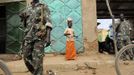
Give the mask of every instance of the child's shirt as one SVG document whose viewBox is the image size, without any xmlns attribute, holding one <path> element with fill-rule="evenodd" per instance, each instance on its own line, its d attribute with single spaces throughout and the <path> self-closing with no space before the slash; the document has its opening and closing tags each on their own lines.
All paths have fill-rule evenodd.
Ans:
<svg viewBox="0 0 134 75">
<path fill-rule="evenodd" d="M 74 30 L 71 28 L 66 28 L 66 31 L 65 29 L 64 34 L 71 34 L 66 36 L 67 37 L 67 41 L 74 41 Z"/>
</svg>

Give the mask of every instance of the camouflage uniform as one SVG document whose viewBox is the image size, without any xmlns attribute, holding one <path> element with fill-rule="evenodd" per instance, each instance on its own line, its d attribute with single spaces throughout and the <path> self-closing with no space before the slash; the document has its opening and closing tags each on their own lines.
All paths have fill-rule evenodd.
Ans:
<svg viewBox="0 0 134 75">
<path fill-rule="evenodd" d="M 129 21 L 124 19 L 124 21 L 117 20 L 119 21 L 116 23 L 116 33 L 117 45 L 119 51 L 122 47 L 127 45 L 131 43 L 130 38 L 130 33 L 131 27 Z"/>
<path fill-rule="evenodd" d="M 50 29 L 50 32 L 52 28 L 51 23 L 49 16 L 50 16 L 50 12 L 46 5 L 42 4 L 38 3 L 36 3 L 34 7 L 34 8 L 31 6 L 26 9 L 23 13 L 24 15 L 24 12 L 27 18 L 26 23 L 25 33 L 24 36 L 23 47 L 24 61 L 29 71 L 34 75 L 43 75 L 43 60 L 44 52 L 44 48 L 47 44 L 47 47 L 50 43 L 50 39 L 49 40 L 45 37 L 49 37 L 50 38 L 50 35 L 46 35 L 50 33 L 48 32 L 47 34 L 47 30 Z M 39 28 L 41 20 L 41 15 L 42 5 L 43 5 L 44 12 L 43 19 L 44 17 L 43 23 L 45 27 L 44 35 L 41 37 L 36 34 L 40 31 Z"/>
</svg>

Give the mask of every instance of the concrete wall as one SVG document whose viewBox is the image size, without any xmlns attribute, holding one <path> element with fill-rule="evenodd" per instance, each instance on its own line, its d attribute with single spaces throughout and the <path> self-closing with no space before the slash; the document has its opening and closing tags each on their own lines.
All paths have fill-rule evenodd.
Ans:
<svg viewBox="0 0 134 75">
<path fill-rule="evenodd" d="M 98 49 L 97 38 L 97 34 L 96 27 L 97 23 L 96 8 L 96 0 L 82 0 L 82 6 L 83 20 L 83 32 L 84 42 L 85 52 L 86 54 L 90 54 L 91 51 L 96 50 Z"/>
</svg>

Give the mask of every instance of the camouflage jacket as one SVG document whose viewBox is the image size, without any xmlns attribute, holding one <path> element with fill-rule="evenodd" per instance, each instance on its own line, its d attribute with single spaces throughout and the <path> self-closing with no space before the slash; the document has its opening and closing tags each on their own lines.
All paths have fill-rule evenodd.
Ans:
<svg viewBox="0 0 134 75">
<path fill-rule="evenodd" d="M 126 36 L 130 36 L 130 32 L 131 28 L 130 22 L 127 20 L 121 21 L 119 19 L 115 25 L 116 25 L 116 30 L 117 36 L 121 36 L 119 37 L 123 36 L 122 37 Z"/>
<path fill-rule="evenodd" d="M 51 23 L 50 18 L 50 12 L 47 6 L 48 5 L 46 5 L 40 3 L 36 3 L 34 7 L 30 6 L 26 8 L 26 9 L 22 14 L 26 13 L 25 14 L 26 18 L 27 17 L 25 21 L 26 21 L 26 25 L 23 26 L 26 26 L 24 32 L 25 30 L 25 34 L 24 39 L 28 40 L 39 40 L 43 39 L 39 37 L 35 34 L 38 32 L 39 32 L 39 28 L 41 20 L 41 17 L 42 15 L 41 11 L 43 8 L 44 13 L 43 16 L 43 24 L 46 28 L 47 26 L 52 28 L 51 24 L 47 25 L 49 24 L 45 24 L 49 22 L 50 23 Z M 42 9 L 42 4 L 43 6 L 43 7 Z M 30 39 L 29 38 L 30 36 Z"/>
</svg>

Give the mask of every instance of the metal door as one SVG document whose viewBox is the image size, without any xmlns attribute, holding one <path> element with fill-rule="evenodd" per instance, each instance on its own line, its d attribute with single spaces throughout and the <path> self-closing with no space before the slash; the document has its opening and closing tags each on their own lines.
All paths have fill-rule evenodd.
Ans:
<svg viewBox="0 0 134 75">
<path fill-rule="evenodd" d="M 67 27 L 66 20 L 69 16 L 70 17 L 73 19 L 73 27 L 75 31 L 75 33 L 78 37 L 75 42 L 75 47 L 76 45 L 77 52 L 83 52 L 83 38 L 82 34 L 83 36 L 82 27 L 82 15 L 81 11 L 82 13 L 81 6 L 81 0 L 39 0 L 43 3 L 47 4 L 49 8 L 51 11 L 51 17 L 53 26 L 52 35 L 52 39 L 55 40 L 54 44 L 51 44 L 53 45 L 49 47 L 44 50 L 49 53 L 54 52 L 65 53 L 65 49 L 66 39 L 64 35 L 63 34 L 65 33 L 63 33 L 66 27 Z"/>
</svg>

